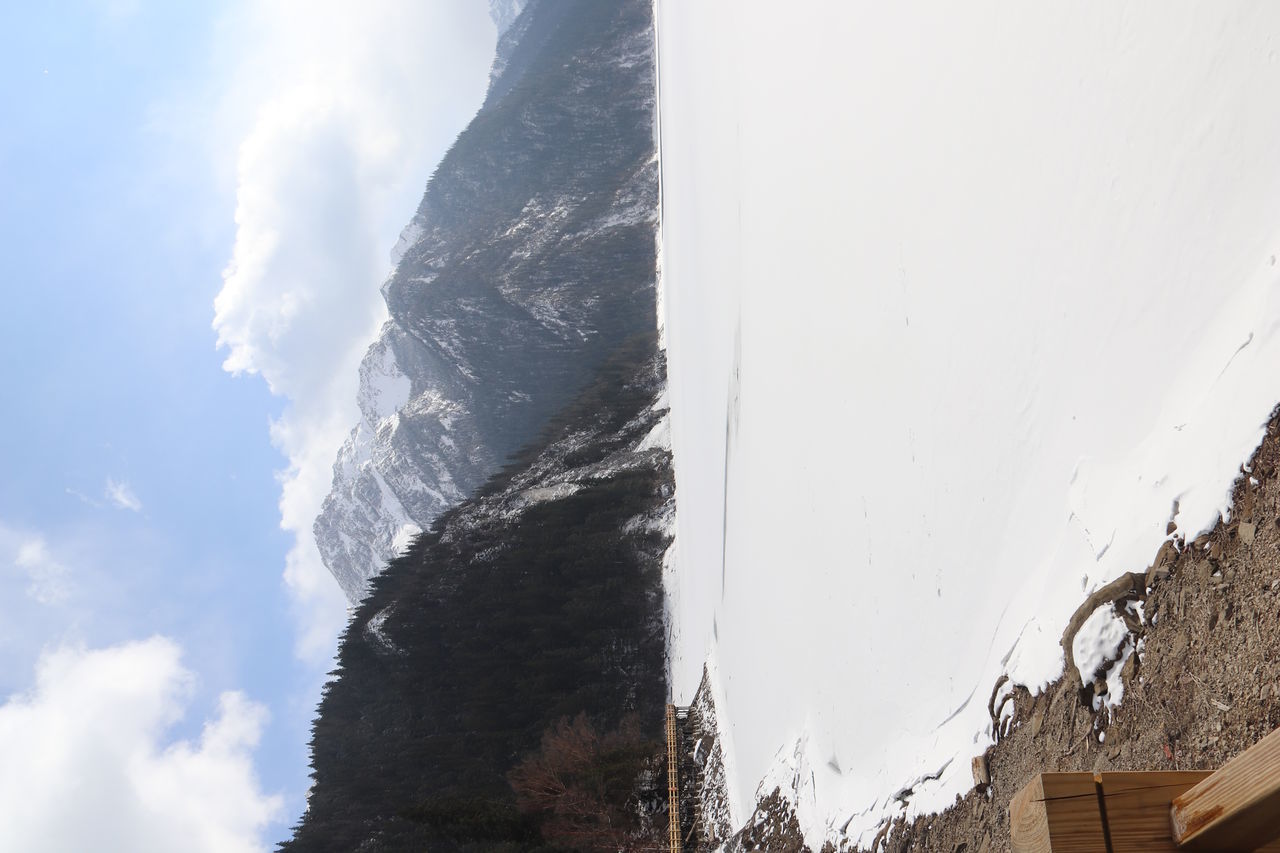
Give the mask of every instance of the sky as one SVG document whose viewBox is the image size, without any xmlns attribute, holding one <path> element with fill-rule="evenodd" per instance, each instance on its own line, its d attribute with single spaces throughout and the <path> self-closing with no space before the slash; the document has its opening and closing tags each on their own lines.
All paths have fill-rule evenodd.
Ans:
<svg viewBox="0 0 1280 853">
<path fill-rule="evenodd" d="M 0 349 L 9 374 L 0 438 L 0 726 L 0 821 L 18 850 L 92 850 L 106 836 L 122 850 L 169 850 L 179 835 L 189 850 L 262 850 L 285 837 L 304 807 L 308 726 L 346 614 L 346 601 L 319 561 L 308 531 L 327 489 L 336 448 L 355 421 L 356 367 L 385 314 L 378 291 L 399 230 L 409 221 L 433 166 L 481 103 L 496 35 L 483 4 L 465 0 L 378 0 L 360 5 L 286 0 L 171 3 L 146 0 L 84 0 L 0 6 L 0 232 L 4 257 Z"/>
</svg>

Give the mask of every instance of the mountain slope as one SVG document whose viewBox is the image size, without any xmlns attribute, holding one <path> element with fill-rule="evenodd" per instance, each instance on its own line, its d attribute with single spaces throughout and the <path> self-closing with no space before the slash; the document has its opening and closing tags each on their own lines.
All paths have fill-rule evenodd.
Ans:
<svg viewBox="0 0 1280 853">
<path fill-rule="evenodd" d="M 710 658 L 733 822 L 748 824 L 754 799 L 781 787 L 811 846 L 873 843 L 885 819 L 933 813 L 973 786 L 970 764 L 1001 734 L 985 703 L 995 687 L 1039 691 L 1071 667 L 1092 690 L 1091 658 L 1111 653 L 1123 620 L 1093 616 L 1064 653 L 1060 640 L 1082 600 L 1128 573 L 1145 571 L 1154 553 L 1212 530 L 1280 395 L 1280 159 L 1280 114 L 1256 109 L 1280 96 L 1274 41 L 1280 6 L 1190 4 L 1169 15 L 1112 7 L 1090 15 L 988 4 L 930 4 L 929 26 L 902 5 L 825 4 L 819 13 L 756 0 L 660 3 L 664 306 L 679 506 L 673 590 L 673 680 L 677 701 L 688 701 Z"/>
<path fill-rule="evenodd" d="M 487 101 L 434 173 L 420 207 L 397 246 L 397 267 L 382 289 L 391 315 L 361 366 L 360 421 L 338 454 L 331 493 L 313 527 L 323 559 L 353 602 L 360 599 L 368 579 L 438 515 L 473 491 L 581 390 L 620 340 L 653 327 L 657 180 L 653 134 L 655 108 L 651 6 L 641 2 L 600 4 L 580 0 L 532 0 L 503 34 Z"/>
</svg>

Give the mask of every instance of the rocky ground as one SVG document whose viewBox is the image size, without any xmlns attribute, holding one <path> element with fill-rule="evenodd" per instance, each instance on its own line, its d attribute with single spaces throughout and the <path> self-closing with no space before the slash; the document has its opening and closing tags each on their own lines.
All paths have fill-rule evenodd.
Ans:
<svg viewBox="0 0 1280 853">
<path fill-rule="evenodd" d="M 1123 665 L 1124 701 L 1112 712 L 1099 699 L 1107 684 L 1099 677 L 1091 688 L 1078 690 L 1074 671 L 1035 697 L 1022 688 L 995 687 L 989 707 L 999 741 L 988 751 L 984 768 L 990 782 L 977 786 L 944 813 L 886 825 L 871 846 L 874 851 L 950 851 L 954 853 L 989 853 L 1010 850 L 1008 807 L 1011 798 L 1034 774 L 1050 771 L 1214 769 L 1280 726 L 1280 442 L 1279 409 L 1269 423 L 1265 439 L 1236 485 L 1230 519 L 1190 544 L 1175 537 L 1161 549 L 1145 573 L 1127 576 L 1082 606 L 1074 627 L 1097 606 L 1114 607 L 1128 622 L 1131 643 L 1140 650 Z M 775 795 L 762 801 L 748 823 L 727 841 L 728 850 L 800 851 L 805 848 L 784 800 Z"/>
</svg>

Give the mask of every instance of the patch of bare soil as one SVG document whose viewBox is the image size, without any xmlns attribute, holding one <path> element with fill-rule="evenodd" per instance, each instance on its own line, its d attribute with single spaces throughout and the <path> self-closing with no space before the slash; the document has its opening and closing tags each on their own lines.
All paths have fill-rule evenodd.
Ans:
<svg viewBox="0 0 1280 853">
<path fill-rule="evenodd" d="M 1162 547 L 1146 572 L 1126 576 L 1082 605 L 1068 632 L 1073 632 L 1097 606 L 1113 607 L 1130 628 L 1130 642 L 1142 649 L 1123 666 L 1124 701 L 1112 712 L 1099 699 L 1107 687 L 1102 673 L 1089 673 L 1095 684 L 1082 690 L 1070 659 L 1067 674 L 1039 696 L 996 685 L 990 706 L 997 742 L 985 755 L 986 783 L 976 787 L 944 813 L 885 825 L 871 847 L 874 852 L 945 851 L 952 853 L 993 853 L 1010 850 L 1008 806 L 1013 795 L 1037 773 L 1051 771 L 1215 769 L 1280 726 L 1280 465 L 1280 411 L 1269 422 L 1264 441 L 1236 484 L 1230 522 L 1220 522 L 1210 533 L 1188 544 L 1175 536 Z M 727 839 L 726 850 L 804 851 L 789 804 L 776 794 L 759 803 L 748 825 Z"/>
<path fill-rule="evenodd" d="M 773 853 L 802 853 L 809 850 L 804 841 L 799 824 L 790 805 L 776 788 L 771 794 L 760 801 L 747 825 L 728 840 L 723 849 L 725 853 L 741 853 L 745 851 L 769 851 Z"/>
</svg>

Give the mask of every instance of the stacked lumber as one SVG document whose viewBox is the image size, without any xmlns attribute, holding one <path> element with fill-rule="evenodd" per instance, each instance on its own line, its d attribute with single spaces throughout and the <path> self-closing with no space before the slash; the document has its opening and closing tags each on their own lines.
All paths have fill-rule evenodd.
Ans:
<svg viewBox="0 0 1280 853">
<path fill-rule="evenodd" d="M 1173 853 L 1180 851 L 1261 851 L 1280 853 L 1280 729 L 1215 771 L 1106 772 L 1102 773 L 1046 773 L 1038 775 L 1015 796 L 1010 807 L 1012 849 L 1017 853 Z"/>
</svg>

